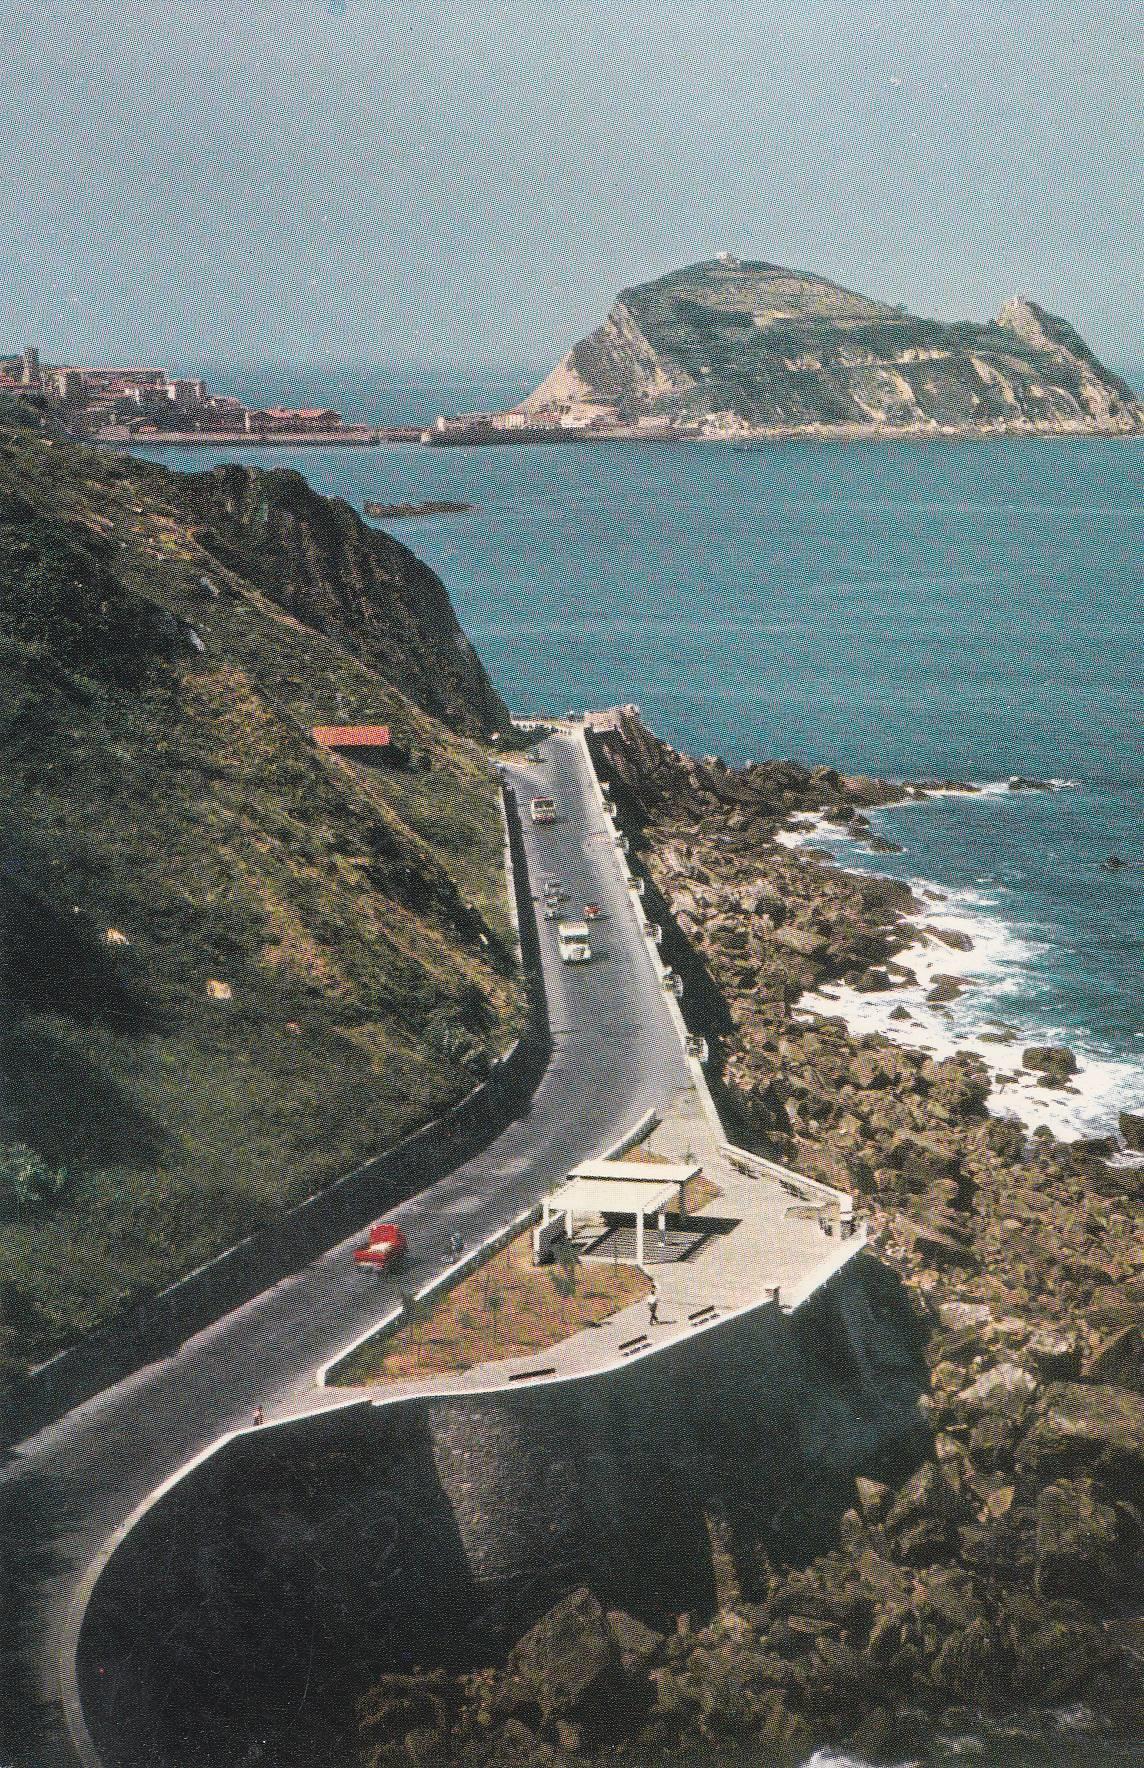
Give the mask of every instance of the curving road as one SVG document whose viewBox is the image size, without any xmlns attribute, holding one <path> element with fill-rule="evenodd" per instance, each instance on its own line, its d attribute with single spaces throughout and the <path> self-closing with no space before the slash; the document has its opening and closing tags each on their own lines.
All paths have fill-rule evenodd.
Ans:
<svg viewBox="0 0 1144 1768">
<path fill-rule="evenodd" d="M 161 1485 L 226 1432 L 249 1423 L 253 1406 L 262 1402 L 269 1422 L 279 1412 L 299 1410 L 313 1395 L 315 1371 L 392 1306 L 392 1289 L 355 1269 L 349 1255 L 350 1240 L 189 1340 L 176 1351 L 95 1397 L 9 1452 L 0 1476 L 26 1517 L 23 1547 L 35 1549 L 34 1605 L 24 1617 L 48 1711 L 50 1733 L 34 1757 L 45 1768 L 76 1761 L 59 1720 L 59 1654 L 67 1620 L 85 1572 L 118 1527 Z M 690 1077 L 649 950 L 641 936 L 580 737 L 556 734 L 543 745 L 544 765 L 524 770 L 518 785 L 534 899 L 544 874 L 558 875 L 569 894 L 563 912 L 577 918 L 586 900 L 601 903 L 590 966 L 561 966 L 552 924 L 539 923 L 554 1051 L 529 1110 L 486 1149 L 389 1214 L 404 1225 L 412 1251 L 402 1288 L 432 1275 L 450 1232 L 474 1244 L 532 1202 L 577 1161 L 610 1145 L 651 1107 L 663 1108 Z M 556 797 L 562 817 L 555 825 L 533 827 L 526 811 L 530 789 Z"/>
</svg>

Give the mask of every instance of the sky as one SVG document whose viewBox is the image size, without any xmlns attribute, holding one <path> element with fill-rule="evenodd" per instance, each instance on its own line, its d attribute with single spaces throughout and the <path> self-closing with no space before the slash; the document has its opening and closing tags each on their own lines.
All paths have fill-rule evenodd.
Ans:
<svg viewBox="0 0 1144 1768">
<path fill-rule="evenodd" d="M 604 317 L 617 290 L 722 250 L 801 268 L 938 318 L 986 317 L 1017 291 L 1066 316 L 1113 368 L 1143 366 L 1144 9 L 1137 0 L 955 0 L 884 4 L 844 0 L 706 0 L 40 0 L 0 0 L 0 350 L 35 341 L 49 360 L 245 363 L 548 366 Z"/>
</svg>

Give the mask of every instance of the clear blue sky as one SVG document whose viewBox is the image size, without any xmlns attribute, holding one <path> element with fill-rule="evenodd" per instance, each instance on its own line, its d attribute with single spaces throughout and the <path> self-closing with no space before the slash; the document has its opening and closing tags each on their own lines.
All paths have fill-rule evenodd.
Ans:
<svg viewBox="0 0 1144 1768">
<path fill-rule="evenodd" d="M 1144 8 L 1135 0 L 1043 4 L 1036 0 L 790 1 L 536 0 L 0 0 L 0 142 L 7 161 L 0 187 L 0 348 L 35 340 L 56 360 L 547 364 L 602 317 L 618 288 L 722 249 L 818 271 L 856 288 L 940 317 L 985 316 L 1019 290 L 1070 318 L 1113 367 L 1143 365 Z"/>
</svg>

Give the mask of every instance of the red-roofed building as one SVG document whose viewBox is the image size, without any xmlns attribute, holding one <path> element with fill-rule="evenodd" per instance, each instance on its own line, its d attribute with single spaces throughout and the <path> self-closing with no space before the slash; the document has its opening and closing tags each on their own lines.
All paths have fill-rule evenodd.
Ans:
<svg viewBox="0 0 1144 1768">
<path fill-rule="evenodd" d="M 336 725 L 312 727 L 312 736 L 318 746 L 363 762 L 383 762 L 401 766 L 407 759 L 406 752 L 392 741 L 389 725 Z"/>
</svg>

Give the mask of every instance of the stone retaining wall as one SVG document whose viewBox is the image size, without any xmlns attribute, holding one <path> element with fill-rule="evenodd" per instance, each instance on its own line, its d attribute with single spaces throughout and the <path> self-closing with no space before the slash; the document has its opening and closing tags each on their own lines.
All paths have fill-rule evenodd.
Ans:
<svg viewBox="0 0 1144 1768">
<path fill-rule="evenodd" d="M 503 790 L 511 875 L 527 993 L 528 1017 L 522 1036 L 495 1064 L 487 1080 L 444 1115 L 308 1199 L 104 1329 L 97 1331 L 42 1366 L 5 1396 L 0 1421 L 0 1443 L 17 1442 L 180 1343 L 303 1266 L 355 1231 L 372 1215 L 410 1197 L 484 1147 L 514 1119 L 533 1094 L 546 1067 L 551 1048 L 537 934 L 518 807 L 511 786 Z"/>
<path fill-rule="evenodd" d="M 688 1609 L 699 1619 L 759 1584 L 767 1552 L 816 1545 L 852 1497 L 853 1473 L 885 1471 L 887 1462 L 917 1452 L 917 1383 L 881 1267 L 858 1259 L 794 1318 L 765 1305 L 610 1372 L 528 1388 L 367 1404 L 234 1437 L 151 1508 L 112 1557 L 94 1590 L 80 1637 L 77 1669 L 86 1718 L 106 1768 L 146 1760 L 156 1768 L 202 1759 L 239 1760 L 248 1739 L 292 1727 L 301 1708 L 351 1711 L 352 1693 L 389 1668 L 493 1661 L 532 1618 L 578 1583 L 654 1624 Z M 210 1678 L 209 1698 L 196 1699 L 196 1665 Z"/>
</svg>

